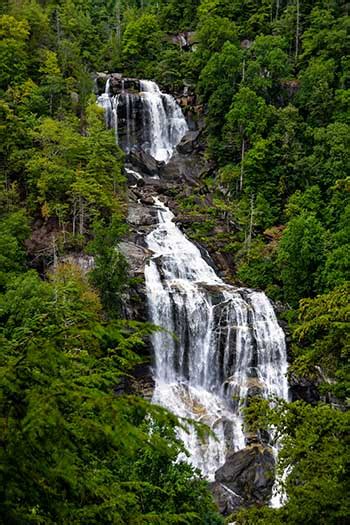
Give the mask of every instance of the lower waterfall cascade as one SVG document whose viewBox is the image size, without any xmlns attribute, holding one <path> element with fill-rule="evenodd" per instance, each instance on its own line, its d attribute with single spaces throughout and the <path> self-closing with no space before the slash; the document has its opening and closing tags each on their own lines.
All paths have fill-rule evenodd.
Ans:
<svg viewBox="0 0 350 525">
<path fill-rule="evenodd" d="M 264 293 L 225 284 L 203 258 L 198 248 L 186 238 L 173 221 L 174 214 L 156 198 L 159 223 L 157 228 L 148 235 L 146 240 L 148 247 L 154 254 L 145 269 L 146 287 L 151 322 L 166 329 L 155 333 L 152 338 L 155 357 L 154 373 L 155 385 L 153 401 L 167 408 L 177 415 L 207 424 L 216 436 L 209 436 L 203 444 L 192 427 L 188 432 L 179 429 L 179 433 L 190 455 L 190 462 L 202 472 L 209 480 L 213 480 L 217 469 L 224 463 L 228 451 L 243 449 L 245 445 L 241 411 L 252 391 L 257 390 L 265 398 L 272 396 L 288 399 L 287 368 L 287 357 L 284 333 L 277 321 L 272 305 Z"/>
</svg>

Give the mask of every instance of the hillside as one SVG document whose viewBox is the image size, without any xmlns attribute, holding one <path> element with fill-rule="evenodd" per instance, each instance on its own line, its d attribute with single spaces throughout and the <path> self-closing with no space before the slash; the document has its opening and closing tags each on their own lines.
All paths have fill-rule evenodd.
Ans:
<svg viewBox="0 0 350 525">
<path fill-rule="evenodd" d="M 346 525 L 349 514 L 349 396 L 350 118 L 349 3 L 344 0 L 143 0 L 4 0 L 0 7 L 0 153 L 1 157 L 0 222 L 0 298 L 1 524 L 222 524 Z M 216 357 L 205 364 L 216 381 L 199 374 L 195 385 L 215 390 L 217 381 L 238 420 L 245 419 L 243 430 L 224 424 L 221 433 L 235 442 L 239 431 L 244 444 L 211 465 L 176 460 L 186 447 L 192 459 L 204 443 L 219 446 L 202 422 L 214 428 L 210 418 L 202 417 L 203 405 L 194 397 L 189 412 L 186 390 L 168 405 L 157 385 L 181 377 L 191 382 L 208 342 Z M 276 448 L 283 505 L 270 505 Z M 260 366 L 253 353 L 243 366 L 237 357 L 248 341 L 256 353 L 268 352 Z M 159 284 L 181 278 L 183 290 L 165 296 Z M 233 487 L 230 505 L 208 474 L 211 467 L 217 483 Z M 242 470 L 233 484 L 231 477 L 236 461 Z M 195 418 L 197 435 L 189 423 L 177 417 Z M 289 394 L 283 385 L 288 358 Z M 259 376 L 264 364 L 274 374 Z M 233 391 L 225 386 L 235 371 Z M 241 324 L 252 340 L 236 331 Z M 218 400 L 208 399 L 207 414 Z M 268 337 L 260 326 L 268 319 Z M 172 359 L 162 359 L 174 347 Z M 257 457 L 249 464 L 252 449 Z"/>
</svg>

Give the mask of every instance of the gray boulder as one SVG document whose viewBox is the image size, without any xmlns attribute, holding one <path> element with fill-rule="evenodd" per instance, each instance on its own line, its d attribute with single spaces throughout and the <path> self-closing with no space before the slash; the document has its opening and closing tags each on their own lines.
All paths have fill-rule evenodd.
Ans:
<svg viewBox="0 0 350 525">
<path fill-rule="evenodd" d="M 212 493 L 219 510 L 219 512 L 225 516 L 229 515 L 234 512 L 237 508 L 242 507 L 244 504 L 243 498 L 236 494 L 227 487 L 218 481 L 217 481 L 210 484 L 210 489 Z"/>
<path fill-rule="evenodd" d="M 198 138 L 201 132 L 197 131 L 188 131 L 184 136 L 178 145 L 177 144 L 177 149 L 180 153 L 185 154 L 191 154 L 195 149 L 198 143 Z"/>
<path fill-rule="evenodd" d="M 128 160 L 131 165 L 132 165 L 134 170 L 136 170 L 139 174 L 144 175 L 157 176 L 159 173 L 159 163 L 150 155 L 141 149 L 134 149 L 129 153 Z"/>
<path fill-rule="evenodd" d="M 160 167 L 159 173 L 160 177 L 164 179 L 183 183 L 184 182 L 190 186 L 194 186 L 199 185 L 199 179 L 210 171 L 211 167 L 210 163 L 201 155 L 194 151 L 192 155 L 186 155 L 182 154 L 178 151 L 176 151 L 168 163 Z"/>
<path fill-rule="evenodd" d="M 156 209 L 151 206 L 146 206 L 140 203 L 129 203 L 127 221 L 130 225 L 138 227 L 143 226 L 149 226 L 157 224 L 157 213 Z"/>
<path fill-rule="evenodd" d="M 129 266 L 129 270 L 132 275 L 139 275 L 143 276 L 145 264 L 149 257 L 151 256 L 152 252 L 141 246 L 139 246 L 130 241 L 123 241 L 119 243 L 118 247 L 121 252 L 124 256 L 128 262 Z"/>
<path fill-rule="evenodd" d="M 266 503 L 270 500 L 274 481 L 275 460 L 270 448 L 257 444 L 252 444 L 244 449 L 234 452 L 228 456 L 224 465 L 218 469 L 215 475 L 216 481 L 224 485 L 230 490 L 243 499 L 246 504 L 256 503 L 261 504 Z"/>
</svg>

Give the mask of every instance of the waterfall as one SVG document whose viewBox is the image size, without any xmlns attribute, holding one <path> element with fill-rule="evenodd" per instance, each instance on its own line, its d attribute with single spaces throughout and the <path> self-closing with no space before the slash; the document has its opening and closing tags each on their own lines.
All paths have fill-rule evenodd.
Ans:
<svg viewBox="0 0 350 525">
<path fill-rule="evenodd" d="M 157 84 L 151 81 L 142 80 L 140 83 L 141 93 L 145 106 L 145 124 L 144 128 L 146 137 L 145 145 L 144 146 L 146 151 L 157 160 L 167 162 L 170 158 L 174 149 L 188 129 L 187 125 L 180 108 L 171 95 L 162 94 Z"/>
<path fill-rule="evenodd" d="M 116 142 L 128 153 L 136 146 L 141 148 L 159 162 L 167 162 L 171 157 L 177 145 L 188 130 L 188 126 L 180 108 L 176 101 L 171 95 L 162 93 L 156 83 L 148 80 L 142 80 L 138 81 L 139 93 L 128 91 L 127 79 L 122 79 L 119 94 L 113 95 L 111 88 L 111 80 L 108 76 L 104 93 L 98 97 L 97 102 L 105 110 L 105 118 L 107 127 L 115 128 Z M 142 124 L 142 129 L 137 133 L 139 120 Z M 122 137 L 122 127 L 125 135 Z"/>
<path fill-rule="evenodd" d="M 114 127 L 116 144 L 119 144 L 118 125 L 118 108 L 119 104 L 120 96 L 118 93 L 116 96 L 111 99 L 111 103 L 113 119 L 112 122 L 112 127 Z"/>
<path fill-rule="evenodd" d="M 145 275 L 150 318 L 153 323 L 166 329 L 151 336 L 155 357 L 154 371 L 155 385 L 153 401 L 169 409 L 177 415 L 207 424 L 212 430 L 217 439 L 210 435 L 202 443 L 192 426 L 187 432 L 178 430 L 190 455 L 191 464 L 200 469 L 206 478 L 214 479 L 215 471 L 224 463 L 228 451 L 241 449 L 246 445 L 242 424 L 242 409 L 248 398 L 257 391 L 266 398 L 273 395 L 286 399 L 288 395 L 286 346 L 283 332 L 278 323 L 272 306 L 264 293 L 225 284 L 203 258 L 199 250 L 180 230 L 173 221 L 174 216 L 166 206 L 156 199 L 159 224 L 147 237 L 147 244 L 153 255 L 145 270 Z"/>
<path fill-rule="evenodd" d="M 97 103 L 104 109 L 106 126 L 109 127 L 113 127 L 114 125 L 113 114 L 113 104 L 112 99 L 110 96 L 110 79 L 108 78 L 106 82 L 105 89 L 104 93 L 100 95 L 97 99 Z"/>
<path fill-rule="evenodd" d="M 277 321 L 272 305 L 264 293 L 226 284 L 203 257 L 198 247 L 188 240 L 174 222 L 174 215 L 159 199 L 154 198 L 158 216 L 158 225 L 146 238 L 147 245 L 153 254 L 145 269 L 145 278 L 150 322 L 164 329 L 153 333 L 154 365 L 153 373 L 155 381 L 153 402 L 162 405 L 180 417 L 206 424 L 212 431 L 203 440 L 199 437 L 193 425 L 189 424 L 187 433 L 183 428 L 177 430 L 189 454 L 188 460 L 210 480 L 214 480 L 216 471 L 224 464 L 229 453 L 246 447 L 242 413 L 250 397 L 258 395 L 266 399 L 273 397 L 288 399 L 287 368 L 287 354 L 284 334 Z M 115 128 L 116 139 L 128 154 L 134 147 L 141 148 L 158 161 L 168 162 L 188 127 L 180 108 L 172 96 L 162 93 L 157 85 L 151 81 L 130 79 L 116 80 L 116 87 L 107 81 L 105 92 L 97 101 L 105 110 L 107 125 Z M 125 170 L 136 181 L 142 177 L 132 165 Z M 271 504 L 279 506 L 280 500 L 275 489 Z M 277 457 L 278 446 L 273 450 Z"/>
<path fill-rule="evenodd" d="M 131 125 L 130 102 L 130 98 L 129 93 L 125 94 L 126 106 L 126 137 L 127 135 L 126 142 L 126 149 L 127 153 L 129 153 L 131 148 L 131 142 L 130 131 Z"/>
</svg>

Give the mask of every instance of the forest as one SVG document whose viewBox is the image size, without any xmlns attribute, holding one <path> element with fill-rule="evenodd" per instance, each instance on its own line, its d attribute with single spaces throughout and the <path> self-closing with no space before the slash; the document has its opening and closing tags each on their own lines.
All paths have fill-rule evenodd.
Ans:
<svg viewBox="0 0 350 525">
<path fill-rule="evenodd" d="M 346 525 L 350 515 L 349 445 L 350 195 L 350 3 L 346 0 L 59 0 L 2 0 L 0 7 L 0 349 L 0 523 L 7 525 L 181 524 L 198 525 Z M 136 366 L 146 361 L 149 336 L 160 328 L 124 317 L 123 300 L 133 285 L 124 256 L 115 248 L 127 233 L 128 190 L 124 169 L 125 154 L 116 143 L 113 130 L 106 129 L 103 112 L 96 102 L 96 72 L 120 72 L 126 77 L 155 80 L 167 93 L 191 92 L 196 118 L 203 120 L 203 154 L 212 167 L 197 187 L 177 204 L 189 220 L 186 234 L 212 251 L 222 250 L 232 261 L 232 272 L 238 284 L 264 291 L 279 308 L 289 336 L 289 379 L 313 385 L 317 393 L 311 400 L 278 401 L 272 405 L 258 399 L 247 407 L 245 417 L 249 427 L 276 429 L 281 441 L 278 470 L 290 472 L 284 481 L 287 500 L 279 509 L 267 505 L 242 507 L 229 517 L 220 516 L 206 481 L 189 463 L 175 460 L 185 449 L 175 429 L 187 423 L 135 393 L 123 392 L 124 377 L 131 377 Z M 95 265 L 87 275 L 74 261 L 76 256 L 94 257 Z M 216 236 L 212 230 L 223 217 L 230 226 Z"/>
</svg>

